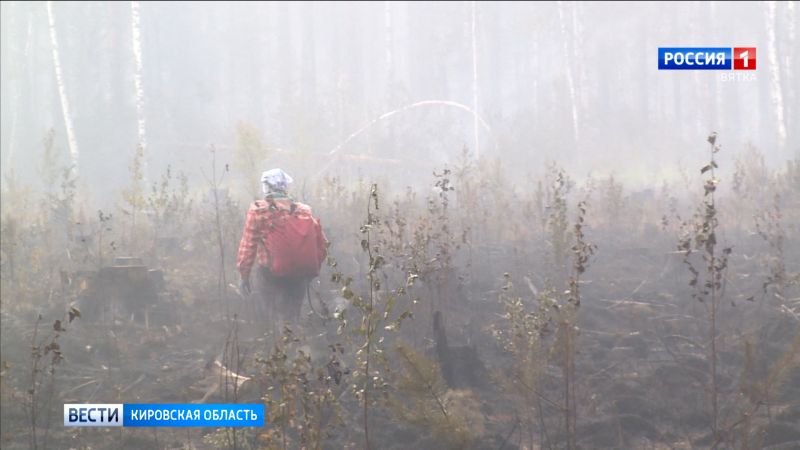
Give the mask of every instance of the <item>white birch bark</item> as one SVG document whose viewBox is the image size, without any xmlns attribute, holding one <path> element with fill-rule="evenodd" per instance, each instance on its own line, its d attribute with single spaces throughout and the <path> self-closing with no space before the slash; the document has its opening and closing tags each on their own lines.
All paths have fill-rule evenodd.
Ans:
<svg viewBox="0 0 800 450">
<path fill-rule="evenodd" d="M 473 85 L 472 84 L 473 116 L 473 126 L 475 153 L 475 157 L 477 160 L 480 156 L 478 117 L 478 74 L 477 69 L 478 65 L 477 58 L 477 46 L 476 1 L 471 1 L 471 37 L 472 59 Z"/>
<path fill-rule="evenodd" d="M 794 79 L 794 69 L 795 59 L 797 55 L 796 42 L 796 17 L 795 2 L 791 1 L 785 3 L 787 9 L 786 13 L 787 21 L 787 43 L 783 65 L 785 69 L 785 84 L 786 112 L 787 122 L 792 123 L 797 120 L 797 114 L 796 91 L 795 83 L 790 82 Z M 797 131 L 793 129 L 790 144 L 795 149 L 797 149 Z"/>
<path fill-rule="evenodd" d="M 767 48 L 767 56 L 770 78 L 770 84 L 771 102 L 775 110 L 775 115 L 777 136 L 778 140 L 777 145 L 780 152 L 785 148 L 786 138 L 786 129 L 784 113 L 784 101 L 781 88 L 780 67 L 778 60 L 775 29 L 776 21 L 776 1 L 768 1 L 766 4 L 766 11 L 765 15 L 767 36 L 768 43 Z"/>
<path fill-rule="evenodd" d="M 142 79 L 142 55 L 141 38 L 140 15 L 140 5 L 138 1 L 131 1 L 131 17 L 132 39 L 132 47 L 134 59 L 134 71 L 135 101 L 137 117 L 137 130 L 138 144 L 142 149 L 144 155 L 142 159 L 142 167 L 144 179 L 148 180 L 147 149 L 146 130 L 144 100 L 144 95 Z"/>
<path fill-rule="evenodd" d="M 53 60 L 53 64 L 55 75 L 67 137 L 70 155 L 71 169 L 76 175 L 78 173 L 79 151 L 73 126 L 72 117 L 70 113 L 69 103 L 66 91 L 60 60 L 59 48 L 52 5 L 53 1 L 47 1 L 46 5 Z"/>
<path fill-rule="evenodd" d="M 573 73 L 571 53 L 567 42 L 570 37 L 566 27 L 563 2 L 559 1 L 557 7 L 562 38 L 563 50 L 563 54 L 566 61 L 568 91 L 570 96 L 572 124 L 574 139 L 577 144 L 579 141 L 579 125 L 578 108 L 576 94 L 574 72 Z"/>
<path fill-rule="evenodd" d="M 385 39 L 385 60 L 387 71 L 387 79 L 391 82 L 393 79 L 393 39 L 392 20 L 391 1 L 384 1 L 384 17 Z"/>
<path fill-rule="evenodd" d="M 585 48 L 583 40 L 583 23 L 581 10 L 585 5 L 580 2 L 574 2 L 572 5 L 573 18 L 572 16 L 573 54 L 573 60 L 578 62 L 576 78 L 576 94 L 579 105 L 579 116 L 585 119 L 585 112 L 588 110 L 587 97 L 585 90 L 588 83 L 588 77 L 586 68 L 583 50 Z"/>
</svg>

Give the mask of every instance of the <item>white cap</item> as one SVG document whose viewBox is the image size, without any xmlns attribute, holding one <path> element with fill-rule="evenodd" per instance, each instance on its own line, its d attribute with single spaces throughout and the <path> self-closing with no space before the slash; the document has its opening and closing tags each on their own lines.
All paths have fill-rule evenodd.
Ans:
<svg viewBox="0 0 800 450">
<path fill-rule="evenodd" d="M 262 190 L 265 195 L 270 192 L 277 191 L 285 192 L 287 188 L 288 184 L 292 183 L 293 181 L 292 177 L 281 169 L 279 168 L 275 168 L 263 172 L 261 178 L 262 186 Z"/>
</svg>

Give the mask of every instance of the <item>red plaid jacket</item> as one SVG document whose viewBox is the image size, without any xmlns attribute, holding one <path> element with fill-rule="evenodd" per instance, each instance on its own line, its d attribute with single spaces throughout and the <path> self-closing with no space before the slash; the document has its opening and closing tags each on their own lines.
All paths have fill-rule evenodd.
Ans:
<svg viewBox="0 0 800 450">
<path fill-rule="evenodd" d="M 266 232 L 265 225 L 270 214 L 269 203 L 264 200 L 258 200 L 251 204 L 247 214 L 243 232 L 239 247 L 237 261 L 237 267 L 243 280 L 248 280 L 254 263 L 257 258 L 259 266 L 269 267 L 269 256 L 263 243 L 264 236 Z M 311 207 L 299 202 L 294 202 L 289 197 L 279 197 L 273 199 L 279 209 L 289 210 L 293 202 L 296 206 L 297 210 L 311 214 Z"/>
</svg>

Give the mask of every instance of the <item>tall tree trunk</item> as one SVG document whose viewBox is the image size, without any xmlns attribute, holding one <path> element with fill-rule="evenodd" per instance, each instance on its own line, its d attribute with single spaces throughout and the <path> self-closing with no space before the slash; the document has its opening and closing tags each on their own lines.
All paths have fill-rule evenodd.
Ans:
<svg viewBox="0 0 800 450">
<path fill-rule="evenodd" d="M 575 79 L 572 61 L 572 54 L 570 50 L 568 42 L 570 38 L 566 28 L 566 22 L 563 2 L 559 1 L 557 7 L 561 32 L 563 47 L 563 53 L 565 60 L 565 64 L 567 71 L 567 84 L 571 107 L 571 119 L 575 144 L 579 143 L 579 122 L 577 98 L 575 83 Z"/>
<path fill-rule="evenodd" d="M 147 162 L 148 158 L 145 121 L 145 114 L 144 95 L 142 79 L 142 54 L 141 39 L 140 16 L 139 12 L 140 6 L 139 1 L 131 1 L 131 17 L 132 39 L 132 46 L 135 66 L 134 67 L 134 80 L 136 100 L 137 124 L 137 129 L 138 145 L 141 146 L 143 154 L 142 161 L 142 170 L 145 182 L 148 179 L 148 166 Z"/>
<path fill-rule="evenodd" d="M 693 98 L 695 102 L 694 114 L 694 118 L 693 122 L 695 126 L 694 132 L 694 136 L 701 136 L 707 133 L 709 127 L 710 107 L 710 87 L 704 82 L 705 76 L 698 71 L 692 71 L 693 78 L 694 92 Z M 699 2 L 692 5 L 692 14 L 695 19 L 692 26 L 692 37 L 691 42 L 705 42 L 707 35 L 707 23 L 703 4 Z"/>
<path fill-rule="evenodd" d="M 795 2 L 786 2 L 787 40 L 786 50 L 781 52 L 784 57 L 783 65 L 784 69 L 784 96 L 786 100 L 786 110 L 785 114 L 787 123 L 795 123 L 797 116 L 796 90 L 795 83 L 792 82 L 796 68 L 793 66 L 797 60 L 798 49 L 796 47 L 796 9 Z M 788 134 L 787 139 L 788 148 L 797 150 L 800 145 L 798 138 L 798 132 L 793 126 L 787 130 Z"/>
<path fill-rule="evenodd" d="M 31 82 L 31 79 L 26 79 L 24 72 L 24 66 L 19 65 L 18 73 L 15 73 L 11 85 L 12 98 L 11 107 L 11 122 L 7 145 L 8 149 L 6 157 L 5 167 L 9 169 L 13 167 L 13 163 L 20 112 L 24 108 L 20 101 L 24 85 Z M 33 27 L 30 10 L 26 15 L 26 28 L 24 46 L 22 52 L 22 59 L 26 65 L 29 64 L 29 52 L 31 45 L 31 39 Z M 14 29 L 12 20 L 15 18 L 17 11 L 8 14 L 9 20 L 9 28 Z M 12 65 L 12 68 L 16 66 Z"/>
<path fill-rule="evenodd" d="M 394 42 L 393 27 L 392 4 L 390 1 L 384 1 L 384 55 L 386 68 L 383 98 L 384 110 L 391 110 L 395 108 L 394 95 L 394 83 L 395 79 L 394 58 Z M 384 140 L 392 145 L 396 142 L 395 127 L 386 125 L 384 128 Z"/>
<path fill-rule="evenodd" d="M 71 169 L 75 175 L 78 173 L 79 165 L 79 151 L 74 131 L 72 119 L 70 112 L 69 104 L 60 61 L 59 48 L 52 5 L 53 1 L 47 1 L 46 5 L 51 43 L 54 71 L 60 99 L 62 113 L 64 120 L 70 155 Z"/>
<path fill-rule="evenodd" d="M 766 2 L 765 17 L 766 22 L 768 59 L 770 78 L 770 89 L 771 101 L 774 108 L 776 124 L 777 138 L 777 146 L 779 153 L 785 149 L 786 137 L 786 129 L 784 113 L 784 101 L 781 88 L 780 69 L 778 60 L 775 29 L 776 25 L 776 2 L 772 1 Z"/>
<path fill-rule="evenodd" d="M 393 67 L 393 43 L 392 20 L 392 6 L 390 1 L 384 1 L 384 34 L 385 56 L 386 71 L 387 87 L 391 87 L 394 78 Z"/>
<path fill-rule="evenodd" d="M 584 62 L 584 57 L 583 24 L 581 10 L 586 6 L 580 2 L 572 2 L 572 31 L 573 61 L 576 62 L 576 72 L 575 76 L 577 101 L 578 103 L 579 117 L 585 119 L 587 109 L 588 109 L 587 99 L 585 93 L 585 89 L 588 77 L 586 69 L 587 65 Z"/>
<path fill-rule="evenodd" d="M 525 75 L 531 79 L 531 92 L 530 96 L 532 104 L 532 124 L 539 124 L 540 98 L 538 94 L 539 90 L 539 77 L 537 69 L 539 62 L 539 54 L 540 46 L 538 37 L 540 31 L 535 28 L 531 34 L 531 46 L 532 50 L 525 56 L 526 63 L 525 68 Z"/>
<path fill-rule="evenodd" d="M 277 6 L 276 16 L 278 21 L 277 26 L 277 41 L 278 45 L 275 64 L 277 68 L 278 72 L 279 97 L 278 101 L 280 113 L 284 116 L 283 119 L 287 119 L 286 115 L 293 113 L 294 105 L 294 79 L 292 75 L 295 71 L 294 58 L 291 50 L 292 46 L 291 35 L 289 26 L 292 14 L 290 10 L 291 5 L 287 3 L 278 3 Z M 292 128 L 285 120 L 279 121 L 281 132 L 281 137 L 286 143 L 291 138 Z"/>
<path fill-rule="evenodd" d="M 346 53 L 343 48 L 344 46 L 345 38 L 343 29 L 345 25 L 343 15 L 340 8 L 332 7 L 331 15 L 336 26 L 335 39 L 330 43 L 334 48 L 333 52 L 337 55 L 334 62 L 336 78 L 335 93 L 336 91 L 336 120 L 338 131 L 337 142 L 340 142 L 346 138 L 346 130 L 349 126 L 345 115 L 346 93 L 344 89 L 350 85 L 347 83 L 346 74 L 347 70 L 345 65 Z"/>
<path fill-rule="evenodd" d="M 719 81 L 719 77 L 714 76 L 712 82 L 713 89 L 712 92 L 713 98 L 709 104 L 713 107 L 711 116 L 712 122 L 711 128 L 715 130 L 722 130 L 724 126 L 724 115 L 723 104 L 722 85 Z M 712 36 L 716 36 L 720 35 L 717 23 L 713 18 L 717 17 L 718 11 L 716 2 L 707 2 L 708 8 L 709 25 Z"/>
<path fill-rule="evenodd" d="M 475 1 L 471 1 L 471 38 L 472 60 L 472 74 L 473 78 L 472 89 L 472 98 L 474 143 L 475 157 L 476 159 L 480 157 L 480 151 L 478 117 L 478 76 L 477 45 L 477 6 Z"/>
<path fill-rule="evenodd" d="M 649 83 L 650 66 L 642 65 L 637 69 L 637 89 L 639 97 L 639 105 L 640 111 L 639 118 L 646 126 L 654 121 L 651 113 L 654 109 L 651 95 L 657 89 L 658 83 Z M 653 47 L 650 44 L 648 32 L 650 24 L 645 10 L 643 11 L 639 25 L 639 35 L 638 44 L 638 51 L 635 53 L 641 56 L 641 61 L 647 61 L 651 55 Z M 582 61 L 580 58 L 575 60 Z M 581 64 L 582 67 L 586 64 Z"/>
<path fill-rule="evenodd" d="M 314 19 L 316 8 L 309 5 L 305 4 L 301 14 L 304 32 L 302 37 L 301 46 L 303 80 L 302 87 L 303 94 L 305 98 L 304 107 L 310 112 L 316 103 L 317 98 L 316 91 L 317 80 L 316 71 L 316 53 L 315 30 L 316 26 Z"/>
</svg>

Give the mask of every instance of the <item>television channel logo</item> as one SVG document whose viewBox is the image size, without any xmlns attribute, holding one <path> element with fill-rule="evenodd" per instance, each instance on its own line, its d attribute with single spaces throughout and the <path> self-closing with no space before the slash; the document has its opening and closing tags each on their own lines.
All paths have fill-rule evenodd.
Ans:
<svg viewBox="0 0 800 450">
<path fill-rule="evenodd" d="M 97 427 L 114 426 L 116 427 L 123 426 L 123 404 L 64 404 L 64 426 Z"/>
<path fill-rule="evenodd" d="M 756 47 L 737 47 L 733 49 L 733 70 L 756 70 Z"/>
<path fill-rule="evenodd" d="M 658 47 L 658 70 L 756 70 L 756 47 Z"/>
<path fill-rule="evenodd" d="M 64 427 L 263 427 L 265 422 L 265 409 L 263 404 L 64 404 Z"/>
</svg>

